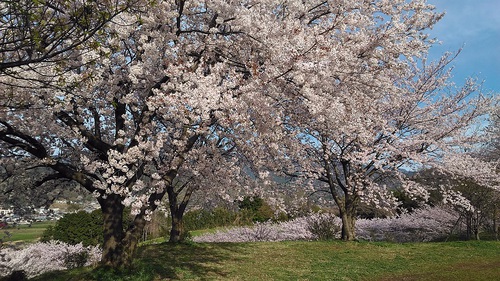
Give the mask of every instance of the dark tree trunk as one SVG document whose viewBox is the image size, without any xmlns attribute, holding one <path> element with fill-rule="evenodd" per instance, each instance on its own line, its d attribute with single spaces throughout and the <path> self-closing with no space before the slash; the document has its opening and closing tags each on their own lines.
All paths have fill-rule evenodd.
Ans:
<svg viewBox="0 0 500 281">
<path fill-rule="evenodd" d="M 143 212 L 135 216 L 133 221 L 126 231 L 124 230 L 123 217 L 124 206 L 121 201 L 121 198 L 117 195 L 112 194 L 107 196 L 106 199 L 99 198 L 98 200 L 101 206 L 103 217 L 103 251 L 101 259 L 101 265 L 114 268 L 127 268 L 131 266 L 135 252 L 136 252 L 140 236 L 146 223 Z"/>
<path fill-rule="evenodd" d="M 183 213 L 180 212 L 180 210 L 176 210 L 176 212 L 171 212 L 172 226 L 170 233 L 169 242 L 177 243 L 182 241 L 185 233 L 183 218 Z"/>
<path fill-rule="evenodd" d="M 357 197 L 352 195 L 345 191 L 342 199 L 338 194 L 334 194 L 334 200 L 336 204 L 339 209 L 340 217 L 342 222 L 341 233 L 341 240 L 346 241 L 352 241 L 356 240 L 356 233 L 355 228 L 357 209 L 358 205 L 358 201 Z M 332 195 L 334 190 L 332 188 Z"/>
<path fill-rule="evenodd" d="M 146 220 L 143 213 L 139 213 L 141 214 L 136 215 L 132 223 L 128 228 L 125 234 L 125 236 L 122 242 L 124 246 L 124 250 L 123 252 L 125 264 L 124 262 L 124 267 L 130 267 L 135 254 L 137 250 L 139 241 L 144 229 L 146 224 Z"/>
<path fill-rule="evenodd" d="M 194 187 L 187 187 L 189 183 L 188 182 L 178 188 L 178 191 L 173 185 L 167 186 L 167 191 L 169 202 L 169 207 L 171 215 L 172 224 L 170 233 L 169 242 L 177 243 L 182 242 L 185 236 L 185 231 L 183 217 L 188 203 L 191 196 L 194 191 Z M 182 201 L 179 202 L 179 198 L 182 191 L 186 191 L 183 196 Z"/>
<path fill-rule="evenodd" d="M 468 212 L 465 217 L 466 217 L 466 240 L 471 240 L 472 234 L 472 217 Z"/>
<path fill-rule="evenodd" d="M 341 232 L 341 239 L 344 241 L 352 241 L 356 239 L 355 228 L 356 215 L 348 211 L 343 211 L 345 212 L 341 212 L 342 227 Z"/>
<path fill-rule="evenodd" d="M 495 237 L 495 240 L 499 241 L 499 234 L 497 221 L 498 211 L 498 207 L 496 203 L 494 204 L 493 215 L 493 229 Z"/>
<path fill-rule="evenodd" d="M 353 200 L 348 194 L 344 198 L 340 198 L 337 194 L 332 193 L 336 204 L 339 209 L 340 216 L 342 224 L 341 229 L 341 240 L 346 241 L 354 241 L 356 238 L 355 226 L 356 220 L 357 200 Z"/>
<path fill-rule="evenodd" d="M 123 213 L 124 207 L 118 195 L 107 195 L 106 199 L 98 198 L 101 207 L 103 218 L 103 235 L 104 239 L 103 244 L 103 251 L 101 261 L 102 265 L 117 268 L 125 266 L 126 263 L 122 241 L 124 237 L 123 224 Z"/>
<path fill-rule="evenodd" d="M 354 241 L 356 237 L 355 227 L 357 210 L 359 202 L 359 198 L 356 192 L 356 188 L 351 187 L 349 180 L 351 176 L 351 166 L 349 161 L 341 158 L 338 163 L 333 163 L 325 162 L 326 180 L 321 179 L 328 183 L 331 194 L 339 210 L 340 216 L 342 222 L 341 233 L 341 240 L 346 241 Z M 341 167 L 337 167 L 339 163 Z M 327 152 L 326 148 L 324 152 Z"/>
</svg>

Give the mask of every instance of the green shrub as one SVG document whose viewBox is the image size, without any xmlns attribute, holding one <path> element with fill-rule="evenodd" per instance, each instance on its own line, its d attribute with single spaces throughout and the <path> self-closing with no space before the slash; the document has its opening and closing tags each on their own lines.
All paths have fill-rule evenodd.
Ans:
<svg viewBox="0 0 500 281">
<path fill-rule="evenodd" d="M 262 199 L 258 197 L 246 198 L 238 203 L 240 210 L 234 211 L 228 208 L 218 207 L 211 210 L 201 209 L 187 211 L 183 217 L 185 231 L 206 229 L 230 226 L 238 226 L 249 225 L 255 222 L 263 222 L 273 219 L 274 215 L 274 211 L 269 204 L 268 204 Z"/>
<path fill-rule="evenodd" d="M 81 243 L 85 246 L 102 244 L 103 238 L 102 215 L 100 209 L 89 213 L 82 211 L 76 213 L 66 214 L 53 226 L 49 226 L 44 232 L 41 239 L 43 241 L 56 240 L 75 245 L 76 244 Z"/>
<path fill-rule="evenodd" d="M 54 226 L 49 226 L 42 235 L 41 240 L 43 243 L 51 240 L 56 240 L 75 245 L 81 242 L 84 246 L 95 245 L 101 245 L 103 242 L 103 219 L 101 210 L 99 209 L 89 213 L 84 211 L 80 211 L 76 213 L 65 214 L 62 218 L 58 220 Z M 128 207 L 123 210 L 123 227 L 125 231 L 133 220 L 130 214 L 131 208 Z"/>
<path fill-rule="evenodd" d="M 216 209 L 210 210 L 199 209 L 186 212 L 183 219 L 186 230 L 194 230 L 212 228 L 226 226 L 236 225 L 240 225 L 238 216 L 238 213 L 229 210 L 221 207 L 217 207 Z"/>
<path fill-rule="evenodd" d="M 245 210 L 250 213 L 253 222 L 264 222 L 270 220 L 274 217 L 274 211 L 271 207 L 265 200 L 261 198 L 256 196 L 252 197 L 246 196 L 244 199 L 238 202 L 238 206 L 241 210 Z"/>
</svg>

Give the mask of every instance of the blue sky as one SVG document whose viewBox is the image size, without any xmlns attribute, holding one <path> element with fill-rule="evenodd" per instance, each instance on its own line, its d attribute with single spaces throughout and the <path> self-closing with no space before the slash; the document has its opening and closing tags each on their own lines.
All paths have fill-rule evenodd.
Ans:
<svg viewBox="0 0 500 281">
<path fill-rule="evenodd" d="M 444 18 L 428 33 L 433 37 L 437 38 L 442 44 L 433 46 L 430 51 L 430 58 L 437 58 L 441 54 L 447 51 L 456 51 L 463 47 L 462 51 L 458 58 L 453 62 L 454 70 L 454 82 L 460 85 L 470 76 L 477 77 L 480 81 L 484 81 L 483 86 L 483 90 L 488 91 L 493 91 L 500 95 L 500 0 L 428 0 L 429 3 L 435 6 L 439 12 L 446 12 Z"/>
</svg>

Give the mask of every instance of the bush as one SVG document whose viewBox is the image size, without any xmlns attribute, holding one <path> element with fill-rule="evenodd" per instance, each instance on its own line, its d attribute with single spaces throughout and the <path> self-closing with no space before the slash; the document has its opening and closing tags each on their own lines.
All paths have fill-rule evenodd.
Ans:
<svg viewBox="0 0 500 281">
<path fill-rule="evenodd" d="M 5 280 L 7 281 L 24 281 L 28 280 L 28 279 L 25 272 L 23 271 L 13 271 L 10 276 Z"/>
<path fill-rule="evenodd" d="M 247 225 L 252 223 L 251 214 L 243 212 L 234 212 L 226 208 L 218 207 L 211 210 L 206 210 L 202 209 L 187 211 L 183 218 L 184 226 L 187 231 L 192 230 L 206 229 L 219 227 L 232 226 L 236 226 Z"/>
<path fill-rule="evenodd" d="M 330 214 L 317 214 L 309 216 L 307 219 L 308 221 L 308 230 L 319 240 L 332 240 L 339 237 L 340 229 L 340 223 L 338 219 L 334 215 Z"/>
<path fill-rule="evenodd" d="M 96 210 L 90 213 L 83 211 L 70 214 L 66 214 L 53 226 L 48 227 L 44 232 L 41 239 L 42 242 L 53 240 L 61 241 L 73 245 L 81 243 L 85 246 L 102 244 L 103 240 L 102 214 L 100 210 Z"/>
<path fill-rule="evenodd" d="M 246 196 L 244 199 L 238 202 L 238 206 L 240 210 L 248 212 L 253 222 L 263 222 L 271 220 L 274 216 L 274 212 L 270 205 L 261 198 L 256 196 L 252 197 Z"/>
<path fill-rule="evenodd" d="M 101 210 L 96 210 L 88 214 L 86 211 L 80 211 L 76 213 L 65 214 L 62 218 L 58 220 L 54 226 L 49 226 L 42 235 L 41 240 L 43 242 L 47 242 L 53 240 L 64 242 L 73 245 L 81 243 L 85 246 L 94 245 L 101 245 L 103 242 L 103 219 Z M 128 227 L 132 219 L 130 215 L 130 206 L 123 211 L 123 226 L 124 230 Z"/>
<path fill-rule="evenodd" d="M 215 233 L 210 233 L 192 238 L 194 242 L 244 242 L 267 241 L 304 240 L 315 240 L 319 238 L 310 231 L 310 221 L 308 217 L 301 217 L 289 221 L 276 223 L 269 222 L 261 223 L 257 222 L 252 226 L 237 227 L 218 231 Z M 334 222 L 338 222 L 338 220 L 334 220 Z"/>
<path fill-rule="evenodd" d="M 423 208 L 409 214 L 404 214 L 397 217 L 370 219 L 358 219 L 356 225 L 357 238 L 361 240 L 403 242 L 419 242 L 436 240 L 448 236 L 457 219 L 457 215 L 444 209 L 438 208 Z M 305 240 L 332 239 L 338 238 L 341 224 L 340 219 L 331 214 L 314 214 L 309 216 L 295 219 L 290 221 L 277 223 L 257 223 L 253 226 L 230 228 L 192 238 L 196 242 L 239 242 L 262 241 Z"/>
<path fill-rule="evenodd" d="M 30 278 L 49 271 L 62 270 L 79 266 L 96 264 L 99 260 L 101 255 L 101 251 L 99 247 L 94 246 L 84 247 L 81 243 L 76 245 L 71 245 L 57 241 L 51 241 L 46 243 L 39 242 L 32 244 L 23 249 L 19 250 L 6 248 L 0 251 L 0 276 L 6 276 L 12 274 L 17 271 L 22 271 Z"/>
<path fill-rule="evenodd" d="M 456 213 L 437 207 L 416 209 L 414 212 L 400 215 L 396 217 L 381 219 L 374 219 L 370 220 L 364 219 L 358 220 L 356 224 L 357 237 L 362 240 L 377 241 L 406 242 L 423 242 L 439 240 L 449 235 L 458 217 Z"/>
<path fill-rule="evenodd" d="M 69 253 L 65 256 L 64 261 L 64 265 L 69 269 L 80 267 L 83 267 L 87 262 L 89 254 L 85 250 L 80 252 Z"/>
</svg>

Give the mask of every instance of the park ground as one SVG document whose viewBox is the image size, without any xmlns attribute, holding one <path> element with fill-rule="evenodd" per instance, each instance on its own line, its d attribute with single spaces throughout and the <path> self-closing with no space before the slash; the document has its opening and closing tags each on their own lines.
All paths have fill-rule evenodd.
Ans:
<svg viewBox="0 0 500 281">
<path fill-rule="evenodd" d="M 20 243 L 28 243 L 37 241 L 42 235 L 44 231 L 47 227 L 51 225 L 55 225 L 55 221 L 47 221 L 43 222 L 36 222 L 30 225 L 26 224 L 21 224 L 14 226 L 10 225 L 9 227 L 1 229 L 0 232 L 0 238 L 3 243 L 11 244 Z"/>
<path fill-rule="evenodd" d="M 486 280 L 500 280 L 500 242 L 494 241 L 444 242 L 420 243 L 348 242 L 335 241 L 292 241 L 288 242 L 222 243 L 195 243 L 173 244 L 166 243 L 143 245 L 140 249 L 133 271 L 115 272 L 105 269 L 82 268 L 61 272 L 48 273 L 33 279 L 38 281 L 59 280 L 71 280 L 75 281 L 92 280 L 257 280 L 378 280 L 382 281 L 409 280 Z"/>
<path fill-rule="evenodd" d="M 137 280 L 297 280 L 376 280 L 385 281 L 408 280 L 500 280 L 500 241 L 464 241 L 417 243 L 358 242 L 322 241 L 257 242 L 253 243 L 198 243 L 168 244 L 160 240 L 145 242 L 140 249 L 133 270 L 121 272 L 113 272 L 106 269 L 92 268 L 81 268 L 60 272 L 47 273 L 34 279 L 39 281 L 66 280 L 80 281 L 89 280 Z M 29 227 L 25 225 L 3 230 L 3 243 L 29 243 L 38 240 L 45 228 L 54 222 L 39 222 Z M 195 236 L 208 231 L 192 231 Z"/>
</svg>

